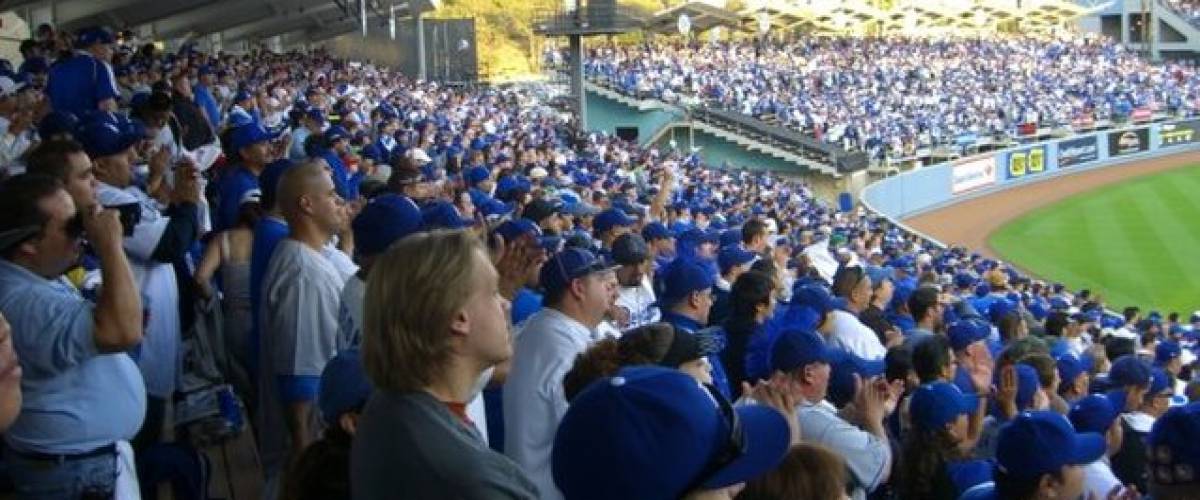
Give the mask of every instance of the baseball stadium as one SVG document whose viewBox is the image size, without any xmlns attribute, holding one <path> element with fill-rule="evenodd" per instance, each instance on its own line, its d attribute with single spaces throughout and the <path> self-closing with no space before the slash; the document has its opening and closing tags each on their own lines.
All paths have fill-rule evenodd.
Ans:
<svg viewBox="0 0 1200 500">
<path fill-rule="evenodd" d="M 0 0 L 0 499 L 381 500 L 385 499 L 696 500 L 1200 500 L 1200 6 L 1198 0 Z"/>
</svg>

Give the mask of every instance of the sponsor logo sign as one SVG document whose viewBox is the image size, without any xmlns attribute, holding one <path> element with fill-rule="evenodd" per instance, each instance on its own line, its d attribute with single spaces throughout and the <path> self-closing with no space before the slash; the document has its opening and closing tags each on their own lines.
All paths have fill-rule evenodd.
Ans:
<svg viewBox="0 0 1200 500">
<path fill-rule="evenodd" d="M 1087 137 L 1063 141 L 1058 144 L 1058 162 L 1059 168 L 1065 168 L 1090 162 L 1095 161 L 1099 159 L 1099 145 L 1096 135 Z"/>
<path fill-rule="evenodd" d="M 1108 133 L 1108 148 L 1110 157 L 1113 157 L 1138 153 L 1149 150 L 1149 132 L 1147 128 L 1137 128 Z"/>
<path fill-rule="evenodd" d="M 1046 150 L 1044 146 L 1041 146 L 1023 150 L 1015 151 L 1008 154 L 1007 163 L 1008 179 L 1013 179 L 1023 177 L 1027 175 L 1034 175 L 1045 171 Z"/>
<path fill-rule="evenodd" d="M 1200 120 L 1191 120 L 1183 122 L 1163 124 L 1159 135 L 1159 145 L 1165 147 L 1184 145 L 1194 143 L 1200 141 Z"/>
<path fill-rule="evenodd" d="M 992 184 L 996 181 L 995 162 L 994 157 L 989 156 L 961 162 L 953 166 L 951 170 L 952 194 L 959 194 L 984 187 Z"/>
</svg>

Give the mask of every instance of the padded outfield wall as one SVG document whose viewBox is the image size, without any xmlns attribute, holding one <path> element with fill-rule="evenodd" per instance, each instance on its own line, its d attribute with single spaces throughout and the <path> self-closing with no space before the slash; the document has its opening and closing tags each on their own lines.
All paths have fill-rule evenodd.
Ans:
<svg viewBox="0 0 1200 500">
<path fill-rule="evenodd" d="M 1152 157 L 1200 149 L 1200 118 L 1193 117 L 1185 120 L 1136 125 L 1035 143 L 915 169 L 871 184 L 860 193 L 860 199 L 869 209 L 897 221 L 961 202 L 968 199 L 1075 172 L 1118 165 L 1127 169 L 1137 163 L 1123 163 L 1131 159 Z"/>
</svg>

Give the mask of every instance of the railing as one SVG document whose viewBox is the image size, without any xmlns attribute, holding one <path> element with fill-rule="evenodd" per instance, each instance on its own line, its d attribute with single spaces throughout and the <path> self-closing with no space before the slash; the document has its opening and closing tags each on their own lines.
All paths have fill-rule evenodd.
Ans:
<svg viewBox="0 0 1200 500">
<path fill-rule="evenodd" d="M 646 22 L 641 12 L 627 7 L 611 5 L 598 5 L 572 10 L 543 10 L 535 12 L 533 22 L 534 32 L 543 35 L 548 35 L 572 33 L 603 33 L 613 31 L 625 31 L 643 28 Z"/>
</svg>

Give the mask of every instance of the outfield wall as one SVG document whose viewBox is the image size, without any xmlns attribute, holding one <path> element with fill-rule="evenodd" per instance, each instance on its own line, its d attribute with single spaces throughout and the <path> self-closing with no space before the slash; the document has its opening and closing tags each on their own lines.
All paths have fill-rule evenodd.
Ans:
<svg viewBox="0 0 1200 500">
<path fill-rule="evenodd" d="M 1075 172 L 1114 166 L 1131 159 L 1154 157 L 1200 149 L 1200 118 L 1193 117 L 1185 120 L 1138 125 L 1029 144 L 916 169 L 876 182 L 864 188 L 859 197 L 868 209 L 897 221 L 961 202 L 968 199 Z"/>
</svg>

